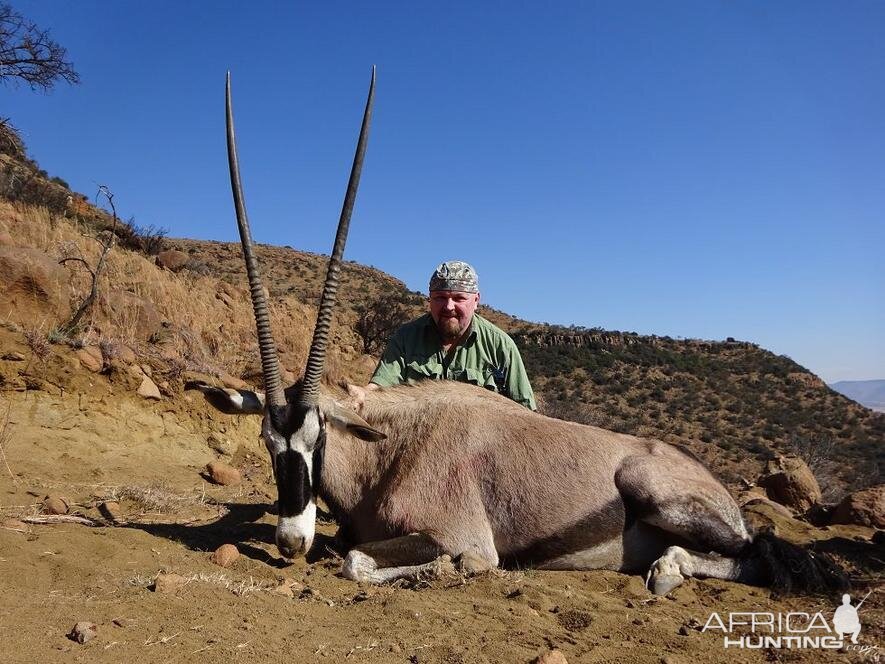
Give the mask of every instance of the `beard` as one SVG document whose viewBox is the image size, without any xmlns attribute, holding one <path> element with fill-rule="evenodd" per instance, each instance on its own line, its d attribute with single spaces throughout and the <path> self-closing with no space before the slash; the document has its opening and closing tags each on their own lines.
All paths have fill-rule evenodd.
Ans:
<svg viewBox="0 0 885 664">
<path fill-rule="evenodd" d="M 458 338 L 463 331 L 460 322 L 458 318 L 440 318 L 437 324 L 437 328 L 444 340 L 454 340 Z"/>
</svg>

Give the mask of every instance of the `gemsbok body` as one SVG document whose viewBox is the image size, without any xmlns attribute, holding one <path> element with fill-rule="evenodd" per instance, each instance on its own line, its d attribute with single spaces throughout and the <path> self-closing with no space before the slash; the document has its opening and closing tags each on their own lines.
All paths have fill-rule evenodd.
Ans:
<svg viewBox="0 0 885 664">
<path fill-rule="evenodd" d="M 322 499 L 340 522 L 344 535 L 355 545 L 345 558 L 342 573 L 353 580 L 379 583 L 439 569 L 446 555 L 467 570 L 477 571 L 505 564 L 575 570 L 605 569 L 646 574 L 649 589 L 664 594 L 690 576 L 719 578 L 796 590 L 836 590 L 844 587 L 844 577 L 832 563 L 765 532 L 753 537 L 744 524 L 739 507 L 723 485 L 695 457 L 673 445 L 546 417 L 481 387 L 442 381 L 369 390 L 320 386 L 343 249 L 365 153 L 374 95 L 374 69 L 362 125 L 303 380 L 284 390 L 245 211 L 236 154 L 228 77 L 227 126 L 232 188 L 256 317 L 266 392 L 262 394 L 192 383 L 214 406 L 227 413 L 263 414 L 262 436 L 269 451 L 278 490 L 277 546 L 285 558 L 305 554 L 313 542 L 317 499 Z"/>
</svg>

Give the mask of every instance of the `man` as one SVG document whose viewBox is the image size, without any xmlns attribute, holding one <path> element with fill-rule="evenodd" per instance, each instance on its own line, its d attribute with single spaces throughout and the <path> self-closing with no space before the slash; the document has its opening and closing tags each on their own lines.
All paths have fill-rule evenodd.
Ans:
<svg viewBox="0 0 885 664">
<path fill-rule="evenodd" d="M 469 264 L 461 261 L 448 261 L 439 265 L 431 277 L 429 289 L 429 313 L 399 328 L 392 337 L 371 379 L 369 389 L 427 379 L 447 379 L 479 385 L 498 392 L 535 411 L 536 403 L 520 354 L 513 340 L 499 328 L 475 312 L 480 297 L 476 272 Z"/>
</svg>

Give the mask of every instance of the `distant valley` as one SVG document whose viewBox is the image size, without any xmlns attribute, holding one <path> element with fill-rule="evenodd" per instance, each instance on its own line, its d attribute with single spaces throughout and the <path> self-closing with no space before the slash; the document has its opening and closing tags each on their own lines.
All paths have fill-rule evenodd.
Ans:
<svg viewBox="0 0 885 664">
<path fill-rule="evenodd" d="M 861 404 L 877 412 L 885 412 L 885 380 L 867 380 L 863 381 L 839 381 L 829 385 L 834 390 Z"/>
</svg>

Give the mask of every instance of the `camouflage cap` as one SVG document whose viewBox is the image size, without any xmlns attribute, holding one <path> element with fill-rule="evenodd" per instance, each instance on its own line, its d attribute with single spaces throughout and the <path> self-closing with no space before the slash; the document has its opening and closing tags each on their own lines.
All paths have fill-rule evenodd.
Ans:
<svg viewBox="0 0 885 664">
<path fill-rule="evenodd" d="M 435 270 L 430 279 L 429 291 L 455 291 L 473 293 L 478 293 L 478 277 L 474 268 L 465 262 L 455 260 L 441 263 Z"/>
</svg>

